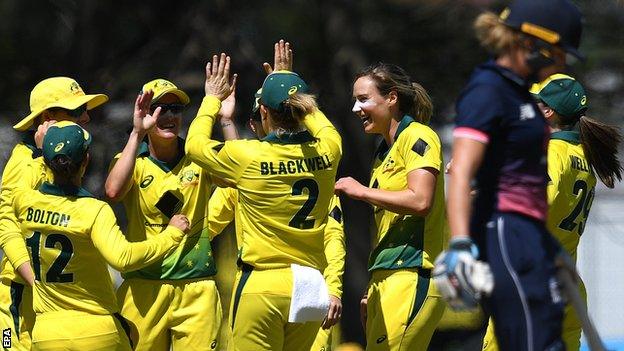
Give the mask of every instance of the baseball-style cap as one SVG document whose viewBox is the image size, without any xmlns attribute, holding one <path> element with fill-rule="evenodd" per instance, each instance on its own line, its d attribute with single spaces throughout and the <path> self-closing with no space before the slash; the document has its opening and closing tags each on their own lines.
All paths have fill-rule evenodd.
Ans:
<svg viewBox="0 0 624 351">
<path fill-rule="evenodd" d="M 568 0 L 515 0 L 512 4 L 501 13 L 500 18 L 505 24 L 522 32 L 540 39 L 552 45 L 556 45 L 580 59 L 584 59 L 584 56 L 578 51 L 582 30 L 582 15 L 578 8 Z"/>
<path fill-rule="evenodd" d="M 154 92 L 154 95 L 152 99 L 152 103 L 156 102 L 163 96 L 168 93 L 172 93 L 178 97 L 183 105 L 187 105 L 190 101 L 189 96 L 183 91 L 179 89 L 176 85 L 169 81 L 164 79 L 155 79 L 145 84 L 142 88 L 142 93 L 150 90 Z"/>
<path fill-rule="evenodd" d="M 572 117 L 579 116 L 588 109 L 588 105 L 586 93 L 581 84 L 573 78 L 564 74 L 554 74 L 542 82 L 533 85 L 530 90 L 536 99 L 541 100 L 559 114 L 565 117 Z"/>
<path fill-rule="evenodd" d="M 51 161 L 56 155 L 65 155 L 71 159 L 75 164 L 80 164 L 84 158 L 88 148 L 91 143 L 92 139 L 89 133 L 77 124 L 70 121 L 60 121 L 50 126 L 44 137 L 42 146 L 43 156 L 46 161 Z"/>
<path fill-rule="evenodd" d="M 299 75 L 293 72 L 284 70 L 280 70 L 272 73 L 266 77 L 261 89 L 260 104 L 267 106 L 274 110 L 281 111 L 283 107 L 282 103 L 288 99 L 290 95 L 292 95 L 298 92 L 304 93 L 308 93 L 308 86 Z"/>
<path fill-rule="evenodd" d="M 32 124 L 34 119 L 44 111 L 48 109 L 56 107 L 70 110 L 74 110 L 86 104 L 88 111 L 108 101 L 108 97 L 103 94 L 85 94 L 83 90 L 80 86 L 74 79 L 66 77 L 54 77 L 43 80 L 36 85 L 31 92 L 30 97 L 30 107 L 31 113 L 12 127 L 19 131 L 26 131 Z"/>
</svg>

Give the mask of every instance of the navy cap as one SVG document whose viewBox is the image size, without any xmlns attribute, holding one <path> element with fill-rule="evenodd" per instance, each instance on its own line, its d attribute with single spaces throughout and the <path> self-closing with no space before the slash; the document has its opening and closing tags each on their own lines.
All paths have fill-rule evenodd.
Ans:
<svg viewBox="0 0 624 351">
<path fill-rule="evenodd" d="M 556 45 L 580 59 L 584 59 L 584 56 L 578 51 L 582 30 L 582 16 L 580 10 L 572 3 L 568 0 L 515 0 L 512 4 L 501 13 L 500 18 L 506 25 L 517 29 L 524 33 L 538 38 L 552 45 Z"/>
</svg>

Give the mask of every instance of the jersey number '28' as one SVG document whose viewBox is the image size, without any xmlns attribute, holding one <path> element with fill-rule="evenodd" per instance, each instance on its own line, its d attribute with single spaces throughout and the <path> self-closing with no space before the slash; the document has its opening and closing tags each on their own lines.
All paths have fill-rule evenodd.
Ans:
<svg viewBox="0 0 624 351">
<path fill-rule="evenodd" d="M 65 235 L 59 234 L 51 234 L 47 236 L 44 244 L 45 248 L 55 248 L 58 243 L 60 246 L 60 254 L 53 262 L 46 274 L 46 282 L 66 283 L 73 282 L 73 273 L 62 273 L 73 255 L 73 246 L 70 240 Z M 36 280 L 41 281 L 40 252 L 41 233 L 36 231 L 35 231 L 31 237 L 26 240 L 26 244 L 31 248 L 32 256 L 32 261 L 35 277 Z"/>
<path fill-rule="evenodd" d="M 582 180 L 578 180 L 574 183 L 573 194 L 577 196 L 580 194 L 579 201 L 570 214 L 559 223 L 559 228 L 569 231 L 573 231 L 577 225 L 576 221 L 579 214 L 583 213 L 581 219 L 578 224 L 578 231 L 579 237 L 583 233 L 585 225 L 591 206 L 594 196 L 594 189 L 588 192 L 587 183 Z"/>
<path fill-rule="evenodd" d="M 318 184 L 312 179 L 300 179 L 293 184 L 292 192 L 292 196 L 303 195 L 303 189 L 307 189 L 308 193 L 308 198 L 300 209 L 289 222 L 289 226 L 300 229 L 311 229 L 314 225 L 314 219 L 307 219 L 308 215 L 310 214 L 314 207 L 318 198 L 319 191 Z"/>
</svg>

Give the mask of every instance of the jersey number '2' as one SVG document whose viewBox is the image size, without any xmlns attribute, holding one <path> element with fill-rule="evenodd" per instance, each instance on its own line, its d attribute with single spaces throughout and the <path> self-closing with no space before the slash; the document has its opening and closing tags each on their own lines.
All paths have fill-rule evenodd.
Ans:
<svg viewBox="0 0 624 351">
<path fill-rule="evenodd" d="M 60 254 L 53 262 L 46 274 L 46 282 L 66 283 L 73 282 L 73 273 L 62 273 L 73 255 L 73 246 L 70 240 L 65 235 L 59 234 L 51 234 L 47 236 L 44 244 L 45 248 L 55 248 L 58 243 L 60 246 Z M 31 248 L 33 269 L 34 268 L 35 279 L 41 282 L 40 251 L 41 232 L 34 231 L 31 237 L 26 240 L 26 244 Z"/>
<path fill-rule="evenodd" d="M 578 203 L 572 211 L 559 225 L 562 230 L 573 231 L 577 225 L 576 220 L 580 213 L 583 212 L 582 218 L 578 224 L 578 231 L 579 237 L 583 233 L 585 225 L 591 206 L 594 196 L 594 189 L 588 192 L 587 183 L 582 180 L 578 180 L 574 183 L 573 194 L 578 196 L 580 192 L 580 197 Z"/>
<path fill-rule="evenodd" d="M 300 209 L 289 222 L 289 226 L 300 229 L 311 229 L 314 225 L 314 219 L 307 219 L 308 215 L 310 214 L 314 207 L 318 198 L 319 191 L 318 184 L 312 179 L 300 179 L 293 184 L 292 192 L 292 196 L 303 195 L 303 189 L 307 189 L 308 193 L 308 198 Z"/>
</svg>

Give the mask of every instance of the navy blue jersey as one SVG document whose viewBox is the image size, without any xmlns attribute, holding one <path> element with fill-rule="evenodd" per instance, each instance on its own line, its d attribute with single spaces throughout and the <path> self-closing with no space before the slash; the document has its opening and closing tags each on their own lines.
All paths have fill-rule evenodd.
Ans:
<svg viewBox="0 0 624 351">
<path fill-rule="evenodd" d="M 483 225 L 491 216 L 494 211 L 517 213 L 545 222 L 547 211 L 546 189 L 547 181 L 546 154 L 548 139 L 548 126 L 546 121 L 530 94 L 527 82 L 513 72 L 490 61 L 477 67 L 457 101 L 457 113 L 454 137 L 467 137 L 487 144 L 483 161 L 476 175 L 477 196 L 474 202 L 471 230 L 478 228 L 484 231 Z"/>
</svg>

